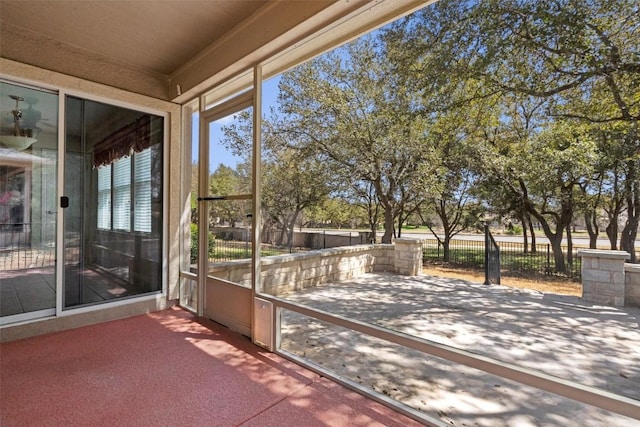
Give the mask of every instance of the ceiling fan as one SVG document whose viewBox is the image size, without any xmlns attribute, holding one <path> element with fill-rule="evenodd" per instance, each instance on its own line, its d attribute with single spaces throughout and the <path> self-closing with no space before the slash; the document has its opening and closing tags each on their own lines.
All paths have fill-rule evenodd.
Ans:
<svg viewBox="0 0 640 427">
<path fill-rule="evenodd" d="M 38 111 L 32 108 L 33 103 L 29 103 L 29 107 L 27 111 L 21 110 L 19 103 L 26 100 L 23 97 L 15 95 L 8 96 L 15 101 L 15 107 L 11 112 L 13 119 L 12 133 L 9 135 L 0 135 L 0 143 L 8 147 L 22 151 L 28 148 L 37 141 L 36 137 L 37 127 L 35 126 L 41 115 Z M 21 122 L 28 125 L 21 128 Z"/>
</svg>

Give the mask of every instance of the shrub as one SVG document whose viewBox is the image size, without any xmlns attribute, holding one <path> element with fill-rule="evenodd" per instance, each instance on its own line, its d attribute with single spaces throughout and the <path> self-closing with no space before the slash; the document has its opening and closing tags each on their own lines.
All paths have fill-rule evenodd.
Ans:
<svg viewBox="0 0 640 427">
<path fill-rule="evenodd" d="M 512 226 L 506 230 L 506 234 L 511 235 L 521 235 L 523 232 L 523 230 L 522 226 L 518 225 L 514 225 Z"/>
</svg>

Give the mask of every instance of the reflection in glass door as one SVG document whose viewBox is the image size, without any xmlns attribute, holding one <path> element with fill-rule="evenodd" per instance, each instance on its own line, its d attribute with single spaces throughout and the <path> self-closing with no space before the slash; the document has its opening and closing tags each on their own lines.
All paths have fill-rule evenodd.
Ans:
<svg viewBox="0 0 640 427">
<path fill-rule="evenodd" d="M 66 98 L 64 192 L 62 199 L 64 210 L 64 256 L 63 309 L 111 301 L 162 290 L 162 211 L 163 117 L 102 103 L 71 97 Z"/>
<path fill-rule="evenodd" d="M 56 194 L 57 182 L 56 178 L 58 134 L 57 130 L 58 114 L 58 94 L 4 82 L 0 82 L 0 205 L 0 310 L 1 324 L 55 314 L 56 294 L 55 268 Z"/>
</svg>

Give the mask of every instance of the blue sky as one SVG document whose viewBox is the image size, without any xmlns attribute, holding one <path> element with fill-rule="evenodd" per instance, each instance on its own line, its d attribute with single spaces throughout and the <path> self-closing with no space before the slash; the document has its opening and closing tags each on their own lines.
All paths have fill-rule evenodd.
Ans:
<svg viewBox="0 0 640 427">
<path fill-rule="evenodd" d="M 210 123 L 210 145 L 209 168 L 210 172 L 214 171 L 222 164 L 234 168 L 241 159 L 235 156 L 221 144 L 223 138 L 223 134 L 221 130 L 222 126 L 229 125 L 233 121 L 232 115 Z M 277 105 L 278 85 L 281 76 L 279 75 L 268 80 L 263 83 L 263 105 L 262 103 L 263 113 L 268 113 L 270 108 Z M 192 137 L 192 160 L 195 162 L 198 158 L 198 140 L 199 118 L 198 114 L 193 114 L 192 127 L 194 131 Z"/>
</svg>

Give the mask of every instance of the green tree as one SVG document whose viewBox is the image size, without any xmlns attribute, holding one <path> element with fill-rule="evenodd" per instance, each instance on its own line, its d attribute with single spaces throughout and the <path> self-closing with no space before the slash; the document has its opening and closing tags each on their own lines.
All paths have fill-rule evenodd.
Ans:
<svg viewBox="0 0 640 427">
<path fill-rule="evenodd" d="M 245 176 L 240 172 L 241 168 L 234 169 L 221 163 L 216 170 L 210 174 L 209 181 L 209 191 L 211 195 L 222 196 L 227 195 L 249 193 L 248 189 L 250 185 Z M 213 220 L 217 219 L 219 223 L 228 223 L 231 227 L 235 227 L 236 223 L 244 220 L 247 214 L 245 204 L 238 201 L 226 200 L 224 201 L 218 201 L 210 204 L 210 217 Z"/>
<path fill-rule="evenodd" d="M 282 113 L 285 117 L 283 131 L 304 151 L 317 153 L 323 161 L 342 171 L 341 176 L 350 176 L 349 181 L 370 183 L 383 210 L 384 226 L 383 243 L 391 243 L 396 221 L 415 194 L 414 189 L 423 187 L 421 180 L 429 177 L 431 150 L 425 142 L 425 120 L 413 111 L 416 98 L 391 71 L 382 46 L 374 37 L 365 37 L 295 68 L 284 74 L 280 84 L 279 99 Z"/>
<path fill-rule="evenodd" d="M 281 245 L 292 245 L 294 228 L 303 211 L 319 204 L 329 195 L 333 181 L 326 164 L 313 153 L 299 149 L 288 133 L 282 131 L 283 125 L 282 119 L 276 114 L 272 114 L 271 120 L 263 120 L 262 129 L 261 178 L 262 190 L 261 206 L 263 221 L 263 229 L 270 229 L 274 225 L 285 232 L 279 236 L 277 243 Z M 236 155 L 247 156 L 252 147 L 251 118 L 249 114 L 243 113 L 238 118 L 237 122 L 224 128 L 225 138 L 224 142 Z"/>
<path fill-rule="evenodd" d="M 456 235 L 471 228 L 477 228 L 483 215 L 483 210 L 480 200 L 476 197 L 479 195 L 478 186 L 483 171 L 479 157 L 482 151 L 477 150 L 480 143 L 478 139 L 482 135 L 478 132 L 485 124 L 486 118 L 491 117 L 491 113 L 484 113 L 485 109 L 484 102 L 480 100 L 469 101 L 463 111 L 459 107 L 447 108 L 431 114 L 436 118 L 429 130 L 428 142 L 433 148 L 438 168 L 429 187 L 423 190 L 425 199 L 424 210 L 437 216 L 442 227 L 442 237 L 429 225 L 430 230 L 443 246 L 445 262 L 449 260 L 449 248 L 451 239 Z M 451 98 L 455 97 L 455 93 L 451 93 Z"/>
<path fill-rule="evenodd" d="M 632 261 L 636 259 L 634 246 L 640 217 L 640 141 L 638 130 L 640 114 L 640 15 L 637 2 L 633 0 L 608 1 L 604 0 L 584 1 L 562 0 L 529 1 L 517 0 L 490 0 L 476 3 L 470 14 L 480 31 L 470 32 L 482 48 L 480 66 L 474 70 L 481 73 L 490 85 L 505 92 L 520 93 L 549 100 L 549 114 L 554 117 L 598 125 L 617 123 L 626 129 L 621 153 L 623 180 L 621 187 L 626 204 L 627 220 L 621 234 L 621 248 L 630 252 Z"/>
<path fill-rule="evenodd" d="M 595 144 L 588 133 L 577 133 L 577 129 L 570 124 L 556 121 L 528 139 L 510 147 L 501 147 L 496 154 L 493 170 L 507 188 L 521 201 L 524 208 L 541 226 L 552 247 L 556 272 L 566 272 L 566 266 L 562 246 L 562 241 L 565 231 L 570 245 L 571 226 L 576 208 L 576 195 L 582 182 L 592 175 L 596 152 Z M 505 153 L 501 156 L 497 153 L 501 150 Z M 572 261 L 568 250 L 568 262 Z"/>
<path fill-rule="evenodd" d="M 307 217 L 312 223 L 339 228 L 345 227 L 350 227 L 355 224 L 361 223 L 358 218 L 358 215 L 355 207 L 348 203 L 345 199 L 331 196 L 329 196 L 321 202 L 307 210 Z"/>
<path fill-rule="evenodd" d="M 498 135 L 506 131 L 521 141 L 501 142 L 501 150 L 508 146 L 514 154 L 531 148 L 531 138 L 538 139 L 546 123 L 524 128 L 530 134 L 525 138 L 509 128 L 509 109 L 519 106 L 510 97 L 514 96 L 543 106 L 544 110 L 536 113 L 548 117 L 549 126 L 556 127 L 558 122 L 565 121 L 579 127 L 603 127 L 616 123 L 626 130 L 620 150 L 616 148 L 621 164 L 608 163 L 618 171 L 619 187 L 624 196 L 628 219 L 622 231 L 621 246 L 635 256 L 633 247 L 640 215 L 638 174 L 640 146 L 637 121 L 640 116 L 640 47 L 640 17 L 637 2 L 626 0 L 616 2 L 602 1 L 548 0 L 544 1 L 520 0 L 454 1 L 442 0 L 395 25 L 387 35 L 396 45 L 398 71 L 410 70 L 414 78 L 414 89 L 424 94 L 422 105 L 426 115 L 460 106 L 466 107 L 480 100 L 495 100 L 501 114 L 485 121 L 487 155 L 497 152 L 491 145 Z M 520 180 L 519 185 L 504 187 L 514 195 L 508 198 L 509 203 L 531 227 L 530 215 L 537 221 L 530 201 L 545 199 L 568 180 L 553 179 L 533 188 L 526 180 Z M 507 171 L 496 160 L 494 170 L 510 173 L 490 182 L 513 182 L 505 176 L 520 177 L 527 175 L 526 164 L 510 162 L 511 170 Z M 576 202 L 574 191 L 565 190 L 565 196 L 559 200 Z M 614 149 L 610 147 L 596 152 L 608 158 Z M 552 235 L 556 235 L 555 220 L 546 222 Z M 566 213 L 576 214 L 576 207 L 566 206 Z M 563 150 L 557 150 L 556 157 L 564 158 Z M 545 144 L 545 150 L 553 152 L 553 145 Z M 470 82 L 479 81 L 483 83 L 469 87 Z M 588 191 L 594 191 L 592 186 L 582 185 Z M 572 218 L 567 218 L 560 223 L 571 223 Z M 491 157 L 485 157 L 485 163 L 491 164 Z M 613 215 L 621 213 L 616 209 L 612 209 Z M 556 131 L 547 131 L 545 138 Z M 500 158 L 503 163 L 509 159 Z"/>
</svg>

